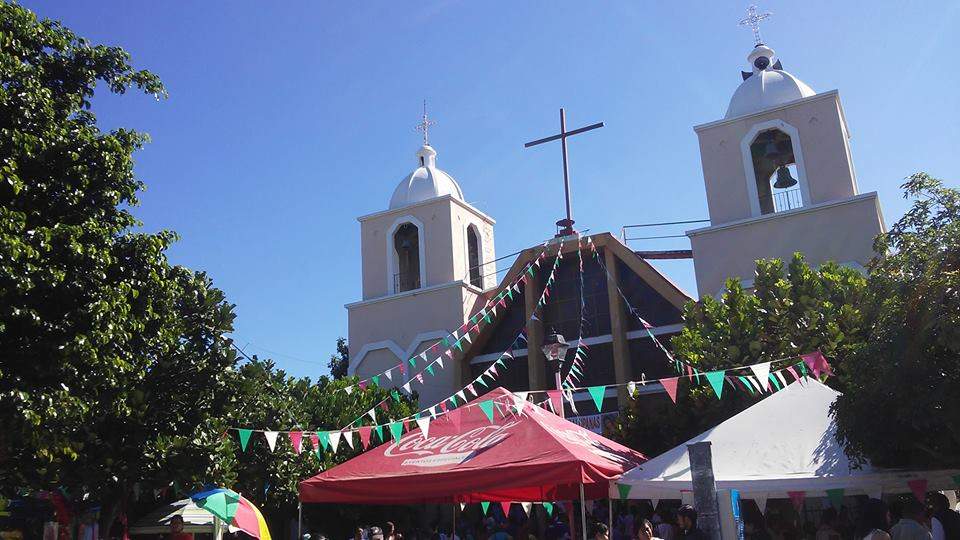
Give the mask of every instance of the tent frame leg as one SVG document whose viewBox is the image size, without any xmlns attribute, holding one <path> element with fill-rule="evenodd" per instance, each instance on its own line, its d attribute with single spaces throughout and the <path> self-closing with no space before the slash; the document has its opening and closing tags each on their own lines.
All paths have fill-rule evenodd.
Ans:
<svg viewBox="0 0 960 540">
<path fill-rule="evenodd" d="M 611 538 L 613 537 L 613 500 L 608 497 L 608 532 Z"/>
<path fill-rule="evenodd" d="M 303 537 L 302 532 L 302 502 L 298 502 L 298 512 L 297 535 L 297 540 L 302 540 Z"/>
<path fill-rule="evenodd" d="M 579 487 L 580 491 L 580 508 L 581 520 L 583 536 L 584 540 L 588 540 L 588 536 L 586 518 L 585 502 L 584 493 L 584 487 L 582 482 Z"/>
</svg>

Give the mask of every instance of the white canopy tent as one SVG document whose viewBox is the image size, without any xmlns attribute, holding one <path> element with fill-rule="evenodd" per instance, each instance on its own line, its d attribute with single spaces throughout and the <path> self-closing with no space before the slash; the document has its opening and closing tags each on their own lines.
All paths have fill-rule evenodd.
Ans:
<svg viewBox="0 0 960 540">
<path fill-rule="evenodd" d="M 788 491 L 802 491 L 809 497 L 826 497 L 825 490 L 843 488 L 845 495 L 866 494 L 876 498 L 885 493 L 911 492 L 908 482 L 914 479 L 927 479 L 927 490 L 956 489 L 953 478 L 960 470 L 918 471 L 901 471 L 875 468 L 868 464 L 855 470 L 835 437 L 836 426 L 829 412 L 830 406 L 840 394 L 812 378 L 789 385 L 715 427 L 629 471 L 610 486 L 611 498 L 622 497 L 617 484 L 630 486 L 628 499 L 681 499 L 681 492 L 692 492 L 690 465 L 686 444 L 710 440 L 715 480 L 718 490 L 738 489 L 742 497 L 762 501 L 789 498 Z"/>
<path fill-rule="evenodd" d="M 129 531 L 131 535 L 150 535 L 165 534 L 170 531 L 170 520 L 177 515 L 182 516 L 184 523 L 183 531 L 187 533 L 202 533 L 213 534 L 215 539 L 221 538 L 224 527 L 222 522 L 207 510 L 200 508 L 193 503 L 191 499 L 186 498 L 155 509 L 133 524 Z"/>
</svg>

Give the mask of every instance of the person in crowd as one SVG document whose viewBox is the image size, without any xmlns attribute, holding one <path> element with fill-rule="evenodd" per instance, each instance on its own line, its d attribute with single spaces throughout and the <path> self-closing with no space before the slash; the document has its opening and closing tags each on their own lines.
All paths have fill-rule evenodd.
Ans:
<svg viewBox="0 0 960 540">
<path fill-rule="evenodd" d="M 633 538 L 635 525 L 634 522 L 634 516 L 629 512 L 627 507 L 625 505 L 620 507 L 619 511 L 616 518 L 615 528 L 613 532 L 614 540 L 630 539 Z"/>
<path fill-rule="evenodd" d="M 660 506 L 660 510 L 654 514 L 653 521 L 656 535 L 664 540 L 674 540 L 676 536 L 676 528 L 674 525 L 674 517 L 670 509 Z"/>
<path fill-rule="evenodd" d="M 838 516 L 837 511 L 831 507 L 827 507 L 821 514 L 821 520 L 815 536 L 815 540 L 841 540 L 841 536 L 836 528 Z"/>
<path fill-rule="evenodd" d="M 366 532 L 363 527 L 359 526 L 357 526 L 354 531 L 353 540 L 366 540 L 365 536 Z"/>
<path fill-rule="evenodd" d="M 926 520 L 926 510 L 923 504 L 912 497 L 902 503 L 902 518 L 891 528 L 890 535 L 892 540 L 931 540 L 932 536 L 931 532 L 924 524 Z"/>
<path fill-rule="evenodd" d="M 383 532 L 385 540 L 397 540 L 396 537 L 397 533 L 395 524 L 391 521 L 387 521 L 384 526 Z"/>
<path fill-rule="evenodd" d="M 183 518 L 179 513 L 170 519 L 169 526 L 170 531 L 167 540 L 194 540 L 194 534 L 184 532 L 184 522 Z"/>
<path fill-rule="evenodd" d="M 691 505 L 684 505 L 677 511 L 678 522 L 680 529 L 680 538 L 696 540 L 708 540 L 707 535 L 697 527 L 698 514 L 695 508 Z"/>
<path fill-rule="evenodd" d="M 376 526 L 374 526 L 369 529 L 369 540 L 384 540 L 384 536 L 383 532 L 381 528 Z"/>
<path fill-rule="evenodd" d="M 890 540 L 890 536 L 887 531 L 890 525 L 890 513 L 885 503 L 878 499 L 871 498 L 862 505 L 859 512 L 859 518 L 856 530 L 856 539 L 871 540 Z"/>
<path fill-rule="evenodd" d="M 600 523 L 595 523 L 592 528 L 593 529 L 592 538 L 595 540 L 609 540 L 609 530 L 606 524 Z"/>
<path fill-rule="evenodd" d="M 638 524 L 636 538 L 639 540 L 663 540 L 655 535 L 652 523 L 646 519 L 642 519 Z"/>
<path fill-rule="evenodd" d="M 938 492 L 933 492 L 928 495 L 927 502 L 930 516 L 931 530 L 933 540 L 960 540 L 960 515 L 955 511 L 950 509 L 949 501 L 946 496 Z"/>
</svg>

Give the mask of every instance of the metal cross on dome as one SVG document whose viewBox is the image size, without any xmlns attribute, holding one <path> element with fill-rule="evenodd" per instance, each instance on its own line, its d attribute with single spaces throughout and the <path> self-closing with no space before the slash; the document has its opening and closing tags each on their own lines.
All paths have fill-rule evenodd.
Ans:
<svg viewBox="0 0 960 540">
<path fill-rule="evenodd" d="M 772 13 L 768 12 L 764 13 L 758 13 L 758 9 L 756 5 L 749 5 L 747 12 L 747 17 L 743 18 L 739 23 L 740 26 L 749 26 L 753 32 L 755 40 L 755 46 L 761 45 L 762 43 L 759 23 L 771 17 Z"/>
<path fill-rule="evenodd" d="M 429 128 L 437 123 L 436 122 L 428 118 L 426 100 L 423 101 L 423 112 L 421 120 L 415 127 L 415 130 L 423 134 L 423 143 L 425 146 L 429 144 Z"/>
</svg>

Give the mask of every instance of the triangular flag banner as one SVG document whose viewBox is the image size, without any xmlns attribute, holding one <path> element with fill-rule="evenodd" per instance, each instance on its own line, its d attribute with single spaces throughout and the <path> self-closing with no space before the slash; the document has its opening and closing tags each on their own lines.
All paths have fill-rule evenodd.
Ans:
<svg viewBox="0 0 960 540">
<path fill-rule="evenodd" d="M 705 374 L 706 377 L 714 391 L 718 399 L 720 399 L 722 394 L 725 375 L 725 371 L 712 371 Z"/>
<path fill-rule="evenodd" d="M 431 364 L 426 367 L 427 374 L 428 372 L 432 377 L 434 374 L 433 364 Z"/>
<path fill-rule="evenodd" d="M 829 489 L 825 490 L 827 496 L 832 506 L 839 511 L 842 505 L 844 496 L 844 488 L 836 488 L 834 489 Z"/>
<path fill-rule="evenodd" d="M 353 390 L 353 386 L 348 386 L 344 388 L 345 392 L 349 395 L 351 395 Z"/>
<path fill-rule="evenodd" d="M 553 503 L 547 502 L 543 502 L 545 503 L 542 503 L 544 508 L 547 512 L 548 516 L 552 516 L 554 508 L 554 507 Z"/>
<path fill-rule="evenodd" d="M 298 454 L 301 452 L 302 436 L 303 435 L 301 431 L 290 431 L 289 434 L 290 440 L 296 454 Z"/>
<path fill-rule="evenodd" d="M 768 378 L 770 370 L 770 362 L 766 362 L 758 364 L 751 365 L 750 368 L 760 382 L 764 389 L 764 390 L 769 391 L 769 382 Z"/>
<path fill-rule="evenodd" d="M 398 403 L 400 402 L 400 398 L 399 394 L 395 389 L 391 389 L 390 392 L 391 397 Z"/>
<path fill-rule="evenodd" d="M 268 446 L 272 453 L 275 449 L 277 438 L 279 433 L 275 431 L 265 431 L 264 435 L 268 445 Z"/>
<path fill-rule="evenodd" d="M 353 437 L 354 432 L 352 430 L 348 430 L 343 432 L 343 437 L 351 449 L 355 449 Z"/>
<path fill-rule="evenodd" d="M 461 401 L 465 402 L 467 401 L 466 398 L 465 394 L 463 390 L 459 390 L 455 395 L 460 398 Z"/>
<path fill-rule="evenodd" d="M 366 450 L 370 445 L 370 441 L 372 430 L 370 426 L 359 427 L 359 434 L 362 446 Z"/>
<path fill-rule="evenodd" d="M 533 505 L 533 503 L 529 502 L 522 502 L 520 503 L 526 515 L 529 517 L 531 513 Z"/>
<path fill-rule="evenodd" d="M 376 417 L 375 410 L 376 409 L 372 408 L 366 413 L 370 416 L 372 422 L 376 423 L 377 422 Z"/>
<path fill-rule="evenodd" d="M 341 434 L 341 432 L 337 431 L 332 431 L 328 433 L 330 441 L 330 446 L 334 454 L 337 452 Z"/>
<path fill-rule="evenodd" d="M 628 484 L 617 483 L 618 492 L 621 500 L 626 500 L 629 498 L 629 494 L 632 486 Z"/>
<path fill-rule="evenodd" d="M 781 388 L 779 380 L 775 377 L 776 376 L 772 373 L 768 375 L 768 380 L 773 382 L 774 385 L 777 391 L 781 390 L 783 388 Z"/>
<path fill-rule="evenodd" d="M 825 372 L 829 375 L 832 374 L 829 364 L 821 351 L 818 350 L 811 353 L 800 355 L 805 364 L 813 373 L 815 378 L 819 379 L 821 372 Z"/>
<path fill-rule="evenodd" d="M 670 378 L 662 379 L 659 381 L 673 402 L 676 403 L 677 401 L 677 391 L 678 381 L 679 377 Z"/>
<path fill-rule="evenodd" d="M 402 388 L 407 394 L 411 394 L 412 392 L 409 381 L 408 382 L 403 385 L 402 384 Z"/>
<path fill-rule="evenodd" d="M 311 443 L 319 458 L 321 449 L 319 439 L 318 435 L 315 433 L 311 433 L 310 436 Z"/>
<path fill-rule="evenodd" d="M 587 389 L 593 400 L 596 406 L 598 413 L 602 412 L 602 405 L 604 398 L 606 390 L 606 386 L 592 386 Z"/>
<path fill-rule="evenodd" d="M 424 380 L 423 375 L 422 373 L 418 373 L 416 376 L 416 380 L 420 383 L 423 384 Z"/>
<path fill-rule="evenodd" d="M 252 429 L 238 429 L 238 434 L 241 446 L 242 451 L 245 451 L 246 449 L 252 433 Z"/>
<path fill-rule="evenodd" d="M 475 397 L 479 396 L 475 389 L 473 383 L 466 385 L 466 389 Z"/>
<path fill-rule="evenodd" d="M 442 369 L 444 369 L 444 364 L 442 358 L 443 357 L 440 357 L 436 359 L 436 361 L 437 365 Z"/>
<path fill-rule="evenodd" d="M 921 503 L 925 502 L 928 482 L 926 478 L 918 478 L 907 481 L 907 484 L 913 494 Z"/>
<path fill-rule="evenodd" d="M 563 408 L 561 391 L 557 390 L 551 390 L 547 392 L 549 400 L 550 405 L 556 415 L 562 415 Z"/>
<path fill-rule="evenodd" d="M 427 416 L 419 418 L 417 417 L 416 422 L 422 433 L 424 439 L 428 438 L 429 427 L 430 423 L 430 418 Z"/>
<path fill-rule="evenodd" d="M 788 384 L 786 379 L 782 372 L 784 370 L 780 370 L 775 372 L 775 375 L 780 382 L 783 388 L 785 388 Z"/>
<path fill-rule="evenodd" d="M 766 494 L 754 494 L 753 499 L 757 506 L 761 514 L 765 513 L 766 504 L 768 498 Z"/>
<path fill-rule="evenodd" d="M 485 501 L 481 501 L 481 505 L 482 511 L 484 515 L 487 515 L 489 509 L 490 503 L 491 502 Z"/>
<path fill-rule="evenodd" d="M 395 442 L 399 443 L 403 430 L 403 422 L 391 422 L 389 425 L 390 432 L 393 437 Z"/>
<path fill-rule="evenodd" d="M 382 429 L 382 425 L 379 424 L 374 426 L 374 433 L 376 434 L 378 438 L 381 442 L 385 442 L 385 438 L 384 438 Z"/>
<path fill-rule="evenodd" d="M 510 509 L 512 502 L 502 501 L 500 504 L 504 517 L 509 517 Z"/>
<path fill-rule="evenodd" d="M 795 381 L 800 381 L 801 379 L 799 375 L 795 369 L 792 365 L 786 368 L 789 373 L 793 376 Z"/>
<path fill-rule="evenodd" d="M 628 396 L 632 398 L 636 396 L 636 383 L 632 381 L 630 381 L 627 385 L 628 392 Z"/>
<path fill-rule="evenodd" d="M 747 378 L 748 377 L 742 376 L 737 376 L 737 378 L 746 389 L 748 390 L 751 395 L 755 394 L 754 388 L 753 387 Z"/>
<path fill-rule="evenodd" d="M 805 491 L 788 491 L 787 493 L 793 504 L 795 508 L 798 512 L 802 512 L 804 500 L 806 495 Z"/>
<path fill-rule="evenodd" d="M 387 379 L 392 381 L 392 369 L 388 370 L 384 373 L 386 375 Z"/>
<path fill-rule="evenodd" d="M 491 423 L 494 421 L 493 412 L 493 404 L 492 400 L 486 400 L 479 403 L 479 406 L 486 416 Z"/>
<path fill-rule="evenodd" d="M 377 374 L 376 376 L 372 376 L 370 380 L 374 386 L 379 386 L 379 377 Z"/>
<path fill-rule="evenodd" d="M 514 406 L 518 414 L 522 414 L 526 405 L 527 401 L 528 392 L 518 392 L 514 394 Z"/>
<path fill-rule="evenodd" d="M 460 510 L 463 511 L 465 509 L 466 505 L 466 503 L 461 502 L 460 504 L 459 502 L 460 508 Z"/>
<path fill-rule="evenodd" d="M 321 443 L 323 450 L 327 450 L 330 444 L 330 441 L 328 432 L 318 432 L 317 434 L 319 441 Z"/>
</svg>

